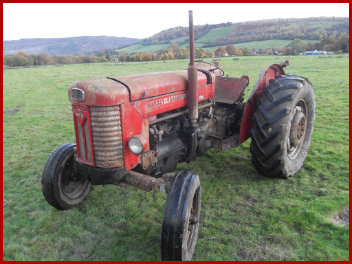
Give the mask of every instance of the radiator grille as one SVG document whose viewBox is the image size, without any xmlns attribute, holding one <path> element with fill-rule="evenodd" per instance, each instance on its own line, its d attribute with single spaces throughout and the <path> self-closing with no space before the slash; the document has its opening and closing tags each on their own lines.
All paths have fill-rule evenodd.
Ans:
<svg viewBox="0 0 352 264">
<path fill-rule="evenodd" d="M 123 153 L 122 136 L 120 116 L 120 106 L 111 106 L 107 107 L 91 107 L 90 110 L 92 133 L 95 161 L 96 167 L 109 168 L 118 167 L 123 166 Z"/>
</svg>

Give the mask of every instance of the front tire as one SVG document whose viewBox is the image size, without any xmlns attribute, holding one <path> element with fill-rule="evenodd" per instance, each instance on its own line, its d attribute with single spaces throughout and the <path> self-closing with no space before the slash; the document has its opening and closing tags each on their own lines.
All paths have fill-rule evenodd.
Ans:
<svg viewBox="0 0 352 264">
<path fill-rule="evenodd" d="M 162 223 L 161 244 L 161 256 L 162 260 L 184 261 L 192 259 L 196 244 L 198 233 L 201 202 L 201 190 L 199 176 L 189 171 L 182 171 L 177 173 L 166 201 Z"/>
<path fill-rule="evenodd" d="M 280 76 L 275 79 L 270 80 L 269 86 L 265 87 L 263 95 L 257 99 L 257 106 L 256 111 L 253 116 L 253 126 L 251 130 L 251 136 L 252 140 L 250 148 L 252 155 L 252 161 L 256 169 L 265 176 L 274 177 L 288 178 L 294 175 L 303 165 L 310 144 L 315 116 L 315 98 L 311 83 L 305 78 L 298 76 L 289 74 Z"/>
<path fill-rule="evenodd" d="M 42 177 L 42 188 L 45 199 L 51 205 L 57 209 L 62 210 L 66 210 L 81 203 L 91 189 L 91 184 L 89 180 L 82 175 L 74 171 L 74 156 L 76 152 L 76 144 L 72 143 L 68 143 L 62 145 L 52 152 L 45 165 Z"/>
</svg>

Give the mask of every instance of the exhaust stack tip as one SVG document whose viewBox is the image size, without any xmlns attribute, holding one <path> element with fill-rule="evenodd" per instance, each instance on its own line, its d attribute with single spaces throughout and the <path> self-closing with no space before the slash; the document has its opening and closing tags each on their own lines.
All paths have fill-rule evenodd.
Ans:
<svg viewBox="0 0 352 264">
<path fill-rule="evenodd" d="M 189 10 L 189 32 L 190 50 L 190 66 L 194 66 L 195 58 L 194 41 L 194 35 L 193 18 L 193 11 L 191 10 Z"/>
</svg>

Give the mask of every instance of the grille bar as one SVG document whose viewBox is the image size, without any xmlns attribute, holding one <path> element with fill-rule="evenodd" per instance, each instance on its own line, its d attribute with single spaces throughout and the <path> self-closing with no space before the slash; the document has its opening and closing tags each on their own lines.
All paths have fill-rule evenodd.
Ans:
<svg viewBox="0 0 352 264">
<path fill-rule="evenodd" d="M 107 107 L 90 107 L 91 124 L 92 130 L 93 142 L 95 161 L 97 167 L 108 168 L 118 167 L 123 166 L 123 155 L 122 134 L 120 116 L 120 106 L 109 106 Z"/>
</svg>

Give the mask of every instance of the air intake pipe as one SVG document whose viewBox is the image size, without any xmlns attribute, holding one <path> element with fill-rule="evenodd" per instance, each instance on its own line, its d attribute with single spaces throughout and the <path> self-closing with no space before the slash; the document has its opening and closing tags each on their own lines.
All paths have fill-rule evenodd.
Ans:
<svg viewBox="0 0 352 264">
<path fill-rule="evenodd" d="M 188 69 L 188 83 L 187 100 L 187 104 L 190 122 L 193 128 L 197 127 L 198 111 L 198 92 L 197 69 L 194 64 L 195 62 L 194 38 L 193 19 L 193 11 L 189 10 L 189 29 L 190 51 L 190 63 Z"/>
</svg>

